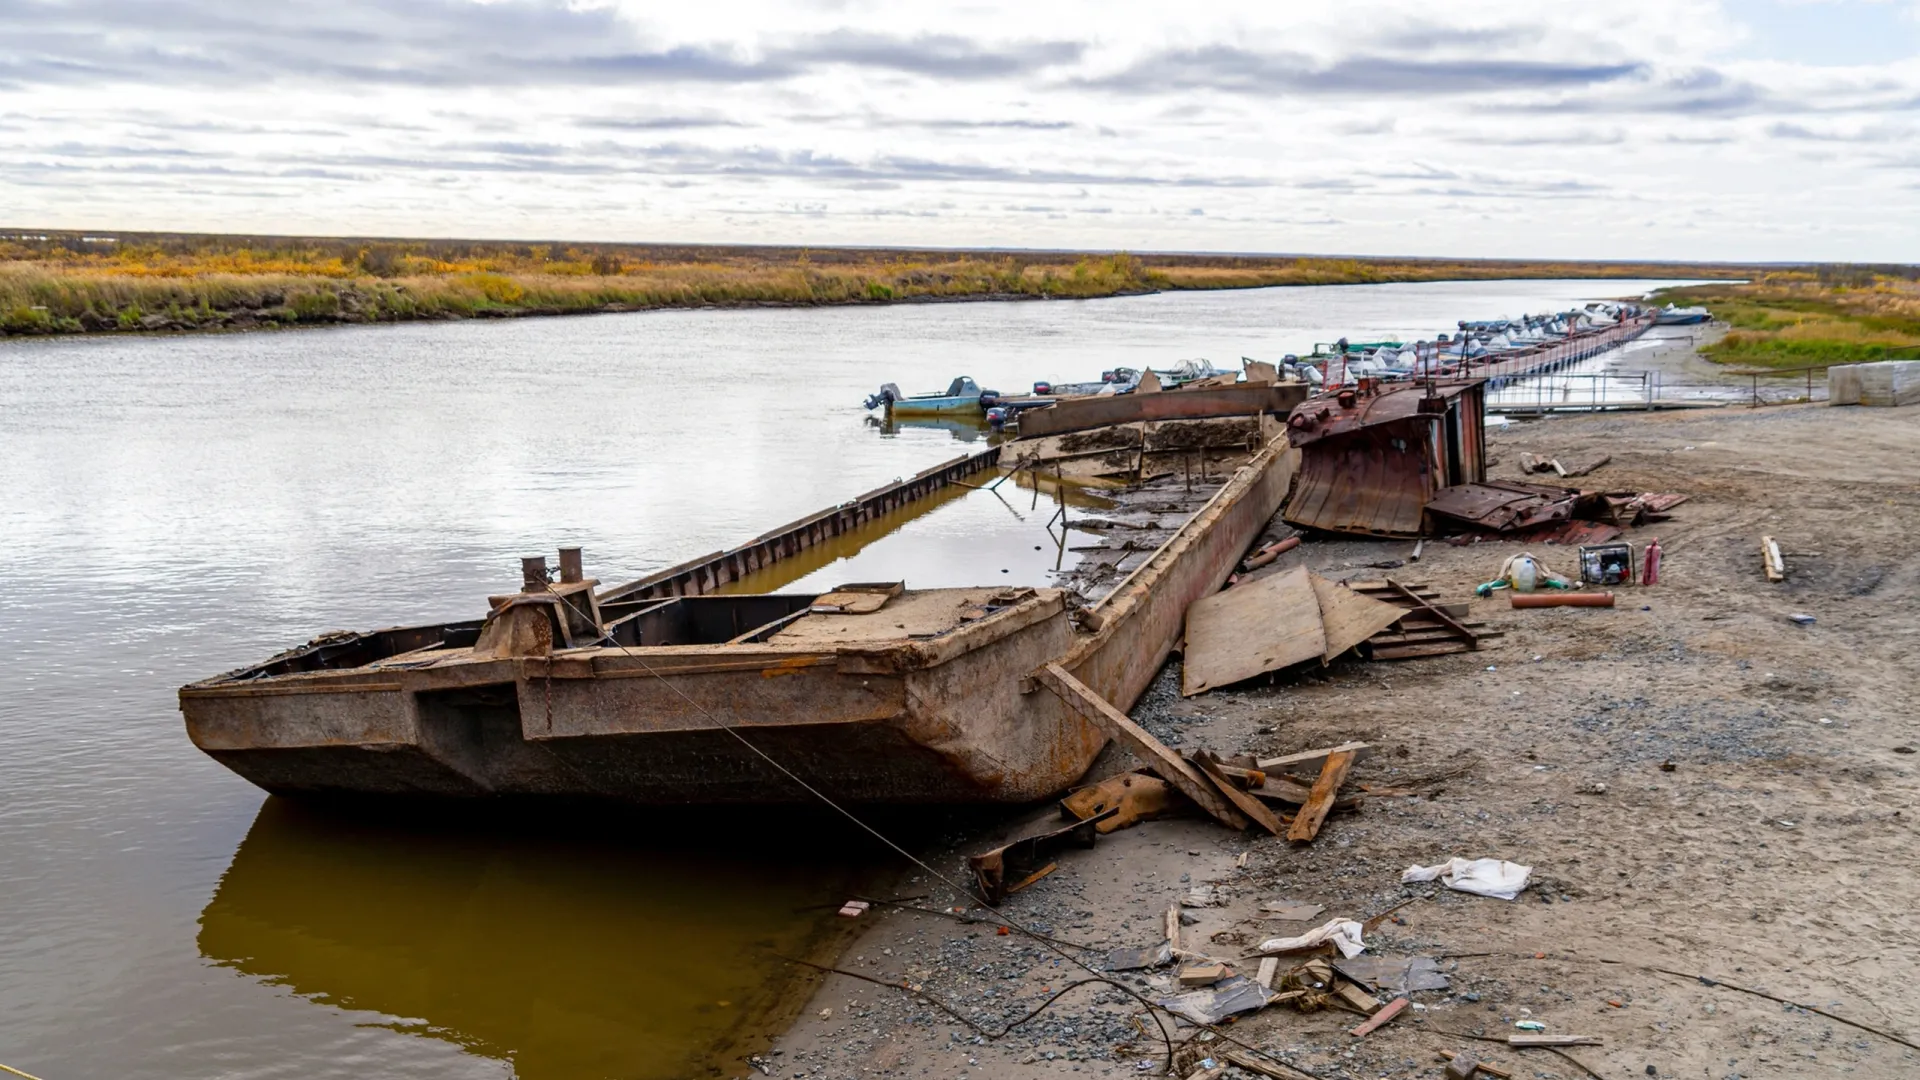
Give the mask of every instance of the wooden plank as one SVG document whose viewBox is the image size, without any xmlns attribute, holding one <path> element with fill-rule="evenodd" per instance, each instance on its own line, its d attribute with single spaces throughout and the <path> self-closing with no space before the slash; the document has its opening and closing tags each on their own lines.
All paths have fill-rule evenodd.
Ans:
<svg viewBox="0 0 1920 1080">
<path fill-rule="evenodd" d="M 1517 1034 L 1508 1036 L 1507 1045 L 1518 1048 L 1539 1047 L 1598 1046 L 1603 1045 L 1603 1040 L 1597 1036 L 1573 1035 Z"/>
<path fill-rule="evenodd" d="M 1284 830 L 1280 821 L 1269 808 L 1257 798 L 1243 790 L 1219 769 L 1217 761 L 1203 751 L 1195 756 L 1194 763 L 1207 778 L 1212 781 L 1224 796 L 1247 817 L 1275 836 L 1281 836 Z"/>
<path fill-rule="evenodd" d="M 1274 775 L 1294 771 L 1317 773 L 1322 769 L 1329 756 L 1337 752 L 1349 753 L 1354 764 L 1371 757 L 1374 749 L 1373 745 L 1363 742 L 1349 742 L 1332 747 L 1302 751 L 1261 760 L 1257 764 L 1258 769 L 1269 774 L 1269 784 Z"/>
<path fill-rule="evenodd" d="M 1346 586 L 1358 592 L 1399 593 L 1385 581 L 1347 581 Z M 1416 593 L 1426 597 L 1438 596 L 1438 590 L 1433 586 L 1423 583 L 1404 586 Z"/>
<path fill-rule="evenodd" d="M 1383 1007 L 1364 1022 L 1349 1031 L 1351 1036 L 1360 1037 L 1367 1035 L 1395 1018 L 1408 1007 L 1409 999 L 1405 997 L 1398 997 Z"/>
<path fill-rule="evenodd" d="M 1378 661 L 1385 661 L 1466 653 L 1472 651 L 1466 642 L 1456 639 L 1443 642 L 1389 646 L 1372 650 L 1371 659 Z"/>
<path fill-rule="evenodd" d="M 1308 574 L 1309 582 L 1320 611 L 1324 641 L 1323 660 L 1329 661 L 1401 620 L 1405 612 L 1395 605 L 1362 595 L 1317 575 Z"/>
<path fill-rule="evenodd" d="M 1072 708 L 1125 746 L 1156 772 L 1218 820 L 1234 829 L 1244 829 L 1250 822 L 1186 761 L 1053 661 L 1035 673 L 1035 678 Z"/>
<path fill-rule="evenodd" d="M 1399 632 L 1383 632 L 1368 639 L 1369 643 L 1376 648 L 1403 645 L 1423 644 L 1439 642 L 1450 642 L 1464 647 L 1468 644 L 1450 631 L 1437 627 L 1429 627 L 1413 631 Z M 1500 632 L 1479 635 L 1482 642 L 1505 636 Z"/>
<path fill-rule="evenodd" d="M 1770 536 L 1762 536 L 1763 562 L 1766 578 L 1769 582 L 1778 583 L 1785 579 L 1784 558 L 1777 542 Z"/>
<path fill-rule="evenodd" d="M 1235 1050 L 1228 1050 L 1218 1053 L 1219 1058 L 1241 1069 L 1275 1080 L 1297 1080 L 1303 1074 L 1298 1071 L 1284 1071 L 1280 1067 L 1256 1057 L 1250 1052 Z"/>
<path fill-rule="evenodd" d="M 1263 957 L 1259 963 L 1255 979 L 1262 987 L 1270 990 L 1277 973 L 1279 957 Z"/>
<path fill-rule="evenodd" d="M 1310 795 L 1310 785 L 1300 783 L 1288 777 L 1269 776 L 1261 787 L 1252 789 L 1253 793 L 1258 797 L 1274 801 L 1289 803 L 1297 806 L 1305 803 Z"/>
<path fill-rule="evenodd" d="M 1471 643 L 1474 650 L 1479 648 L 1478 636 L 1459 622 L 1393 579 L 1387 579 L 1387 584 L 1403 596 L 1419 605 L 1428 616 L 1437 619 L 1465 640 Z"/>
<path fill-rule="evenodd" d="M 1186 697 L 1310 660 L 1322 659 L 1326 645 L 1319 604 L 1305 568 L 1297 568 L 1197 600 L 1186 612 L 1186 645 L 1182 676 L 1182 694 Z"/>
<path fill-rule="evenodd" d="M 1479 1071 L 1484 1072 L 1501 1080 L 1512 1080 L 1513 1074 L 1509 1071 L 1496 1067 L 1485 1062 L 1475 1062 L 1475 1068 Z M 1441 1058 L 1450 1062 L 1456 1059 L 1457 1055 L 1451 1051 L 1443 1049 L 1437 1052 Z"/>
<path fill-rule="evenodd" d="M 1466 620 L 1471 606 L 1463 601 L 1447 604 L 1430 604 L 1440 611 L 1471 626 Z M 1403 621 L 1438 621 L 1426 612 L 1425 607 L 1415 608 L 1405 608 L 1403 604 Z M 1384 602 L 1393 602 L 1390 597 L 1382 596 Z"/>
<path fill-rule="evenodd" d="M 1312 788 L 1308 802 L 1302 806 L 1287 834 L 1289 840 L 1301 842 L 1311 841 L 1319 830 L 1354 760 L 1354 754 L 1349 751 L 1335 751 L 1329 754 L 1318 778 Z"/>
<path fill-rule="evenodd" d="M 1370 1015 L 1382 1007 L 1382 1003 L 1359 986 L 1349 982 L 1342 981 L 1336 990 L 1336 994 L 1363 1014 Z"/>
</svg>

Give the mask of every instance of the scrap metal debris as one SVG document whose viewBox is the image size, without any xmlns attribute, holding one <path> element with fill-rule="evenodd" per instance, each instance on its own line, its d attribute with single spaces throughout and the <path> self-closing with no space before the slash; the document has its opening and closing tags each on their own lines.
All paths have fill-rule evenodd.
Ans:
<svg viewBox="0 0 1920 1080">
<path fill-rule="evenodd" d="M 997 904 L 1009 894 L 1027 886 L 1049 872 L 1046 855 L 1068 846 L 1091 847 L 1095 844 L 1097 823 L 1119 812 L 1116 806 L 1092 817 L 1045 829 L 1017 838 L 991 850 L 969 857 L 969 866 L 983 895 L 992 903 Z"/>
<path fill-rule="evenodd" d="M 1449 989 L 1449 979 L 1439 969 L 1437 961 L 1429 957 L 1396 957 L 1358 956 L 1334 961 L 1334 970 L 1355 982 L 1370 986 L 1393 995 L 1402 995 L 1416 991 Z"/>
<path fill-rule="evenodd" d="M 1155 1000 L 1154 1004 L 1197 1025 L 1209 1026 L 1218 1024 L 1232 1016 L 1265 1008 L 1272 999 L 1272 993 L 1256 981 L 1239 974 L 1215 983 L 1208 987 Z"/>
</svg>

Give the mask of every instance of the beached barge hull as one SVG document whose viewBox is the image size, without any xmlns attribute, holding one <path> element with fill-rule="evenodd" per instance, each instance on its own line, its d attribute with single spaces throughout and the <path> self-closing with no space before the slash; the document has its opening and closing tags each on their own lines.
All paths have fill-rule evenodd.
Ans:
<svg viewBox="0 0 1920 1080">
<path fill-rule="evenodd" d="M 977 615 L 921 639 L 867 640 L 852 622 L 847 641 L 834 641 L 836 621 L 860 616 L 807 614 L 813 596 L 703 596 L 834 533 L 997 463 L 997 449 L 939 467 L 745 544 L 594 596 L 599 622 L 622 646 L 555 647 L 536 655 L 485 656 L 473 646 L 479 623 L 409 628 L 328 639 L 180 691 L 186 727 L 197 746 L 261 788 L 288 795 L 587 796 L 647 803 L 796 803 L 811 797 L 756 749 L 834 799 L 871 803 L 1024 802 L 1056 794 L 1082 776 L 1106 741 L 1099 730 L 1025 676 L 1055 660 L 1115 704 L 1130 708 L 1175 644 L 1187 603 L 1218 588 L 1285 497 L 1295 456 L 1280 439 L 1253 457 L 1157 553 L 1087 614 L 1070 613 L 1062 590 L 935 590 L 898 596 L 904 611 L 962 606 Z M 756 635 L 759 619 L 788 629 Z M 705 637 L 722 644 L 658 644 Z"/>
</svg>

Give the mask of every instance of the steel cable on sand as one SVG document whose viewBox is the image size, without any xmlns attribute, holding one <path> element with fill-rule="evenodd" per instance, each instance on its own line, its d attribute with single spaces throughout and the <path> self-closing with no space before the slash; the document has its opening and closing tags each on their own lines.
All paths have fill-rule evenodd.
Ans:
<svg viewBox="0 0 1920 1080">
<path fill-rule="evenodd" d="M 793 772 L 740 733 L 736 727 L 719 718 L 650 666 L 645 659 L 610 634 L 603 633 L 600 639 L 615 646 L 694 709 L 698 713 L 817 800 L 938 881 L 998 916 L 1010 929 L 1039 944 L 1092 976 L 1054 995 L 1040 1008 L 1044 1009 L 1068 990 L 1097 982 L 1117 989 L 1140 1004 L 1155 1021 L 1165 1048 L 1166 1070 L 1173 1072 L 1175 1049 L 1161 1014 L 1176 1015 L 1122 983 L 1097 970 L 1041 934 L 1012 919 L 975 890 L 952 880 Z M 1265 1050 L 1232 1037 L 1215 1025 L 1199 1025 L 1221 1039 L 1313 1080 L 1322 1080 L 1316 1074 L 1284 1061 Z M 598 625 L 592 615 L 566 596 L 555 595 L 558 602 L 568 605 L 588 623 Z M 545 661 L 550 672 L 552 661 L 550 655 Z"/>
</svg>

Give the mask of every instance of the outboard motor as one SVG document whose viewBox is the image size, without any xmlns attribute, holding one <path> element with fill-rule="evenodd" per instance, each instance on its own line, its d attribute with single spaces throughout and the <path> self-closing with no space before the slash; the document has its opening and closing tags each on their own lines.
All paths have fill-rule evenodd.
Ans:
<svg viewBox="0 0 1920 1080">
<path fill-rule="evenodd" d="M 869 410 L 890 405 L 902 397 L 897 385 L 890 383 L 886 383 L 874 394 L 869 396 L 864 403 L 864 407 Z"/>
</svg>

